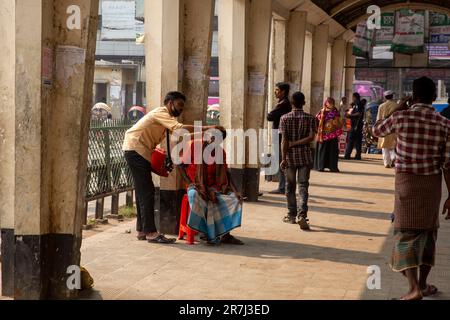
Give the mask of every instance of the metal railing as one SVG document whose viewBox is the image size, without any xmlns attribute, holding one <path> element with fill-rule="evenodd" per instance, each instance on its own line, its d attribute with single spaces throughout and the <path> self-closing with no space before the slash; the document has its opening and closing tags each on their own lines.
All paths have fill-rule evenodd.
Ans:
<svg viewBox="0 0 450 320">
<path fill-rule="evenodd" d="M 119 195 L 127 191 L 127 206 L 133 206 L 133 179 L 129 168 L 123 155 L 122 146 L 126 132 L 134 123 L 126 119 L 119 120 L 91 120 L 91 125 L 89 135 L 88 164 L 86 184 L 86 191 L 85 200 L 86 204 L 85 217 L 85 224 L 87 223 L 88 215 L 88 202 L 96 200 L 96 208 L 95 219 L 103 219 L 104 211 L 104 198 L 112 196 L 111 211 L 111 215 L 118 215 L 119 207 Z"/>
</svg>

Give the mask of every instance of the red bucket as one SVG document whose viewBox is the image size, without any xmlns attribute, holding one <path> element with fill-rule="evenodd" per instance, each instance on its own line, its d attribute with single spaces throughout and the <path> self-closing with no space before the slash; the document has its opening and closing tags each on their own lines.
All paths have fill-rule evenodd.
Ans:
<svg viewBox="0 0 450 320">
<path fill-rule="evenodd" d="M 152 154 L 151 164 L 152 170 L 152 172 L 159 176 L 165 177 L 169 177 L 169 173 L 167 170 L 165 164 L 165 162 L 167 155 L 164 149 L 156 148 Z"/>
</svg>

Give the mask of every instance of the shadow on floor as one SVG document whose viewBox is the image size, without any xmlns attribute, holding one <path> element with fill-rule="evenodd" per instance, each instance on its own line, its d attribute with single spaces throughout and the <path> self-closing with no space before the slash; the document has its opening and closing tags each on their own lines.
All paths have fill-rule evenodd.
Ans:
<svg viewBox="0 0 450 320">
<path fill-rule="evenodd" d="M 176 244 L 177 248 L 183 250 L 241 256 L 265 259 L 295 259 L 302 260 L 311 259 L 336 262 L 341 263 L 357 265 L 378 265 L 384 262 L 383 257 L 377 254 L 352 250 L 348 250 L 337 248 L 333 248 L 282 241 L 239 237 L 245 244 L 244 246 L 221 245 L 212 247 L 201 243 L 194 245 L 186 245 L 182 240 Z"/>
<path fill-rule="evenodd" d="M 393 189 L 391 190 L 387 189 L 369 188 L 362 187 L 356 186 L 333 185 L 329 185 L 321 184 L 313 183 L 312 182 L 311 187 L 316 187 L 334 189 L 341 189 L 354 191 L 363 192 L 369 192 L 386 194 L 393 195 L 394 193 Z"/>
</svg>

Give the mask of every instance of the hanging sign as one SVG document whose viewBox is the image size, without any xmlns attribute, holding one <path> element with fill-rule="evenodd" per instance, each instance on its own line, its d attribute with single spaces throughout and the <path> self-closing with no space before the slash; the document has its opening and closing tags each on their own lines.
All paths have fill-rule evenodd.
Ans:
<svg viewBox="0 0 450 320">
<path fill-rule="evenodd" d="M 425 10 L 418 10 L 402 9 L 395 12 L 395 34 L 390 51 L 405 54 L 423 53 L 425 50 Z"/>
</svg>

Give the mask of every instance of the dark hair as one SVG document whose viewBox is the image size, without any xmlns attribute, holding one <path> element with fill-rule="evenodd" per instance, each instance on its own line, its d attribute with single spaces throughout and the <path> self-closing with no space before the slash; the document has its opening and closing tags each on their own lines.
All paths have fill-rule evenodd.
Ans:
<svg viewBox="0 0 450 320">
<path fill-rule="evenodd" d="M 367 100 L 366 99 L 362 99 L 360 102 L 362 106 L 365 106 L 367 104 Z"/>
<path fill-rule="evenodd" d="M 385 96 L 386 99 L 389 100 L 393 99 L 394 95 L 389 95 Z"/>
<path fill-rule="evenodd" d="M 107 119 L 112 119 L 112 115 L 113 114 L 109 113 L 108 112 Z"/>
<path fill-rule="evenodd" d="M 305 97 L 303 93 L 301 92 L 296 92 L 292 95 L 292 99 L 294 106 L 298 108 L 303 107 L 303 106 L 305 103 Z"/>
<path fill-rule="evenodd" d="M 282 91 L 285 92 L 286 96 L 288 96 L 290 91 L 290 84 L 282 82 L 276 84 L 276 87 Z"/>
<path fill-rule="evenodd" d="M 358 92 L 354 92 L 356 93 L 353 93 L 353 97 L 357 98 L 359 101 L 361 98 L 361 97 L 359 93 Z"/>
<path fill-rule="evenodd" d="M 417 100 L 421 102 L 429 103 L 434 102 L 432 101 L 436 99 L 436 93 L 437 89 L 436 85 L 433 80 L 427 77 L 422 77 L 413 81 L 413 93 L 415 100 Z"/>
<path fill-rule="evenodd" d="M 164 100 L 164 105 L 166 105 L 170 102 L 172 101 L 173 102 L 176 100 L 184 100 L 182 101 L 186 102 L 186 96 L 180 92 L 173 91 L 173 92 L 168 92 Z"/>
</svg>

